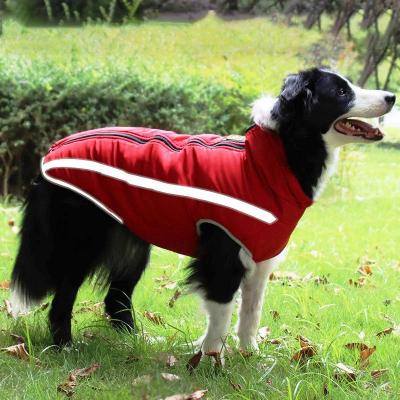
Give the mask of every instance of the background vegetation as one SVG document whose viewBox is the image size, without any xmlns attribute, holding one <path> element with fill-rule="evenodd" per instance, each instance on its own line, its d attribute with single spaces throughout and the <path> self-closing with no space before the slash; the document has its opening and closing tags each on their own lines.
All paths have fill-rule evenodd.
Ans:
<svg viewBox="0 0 400 400">
<path fill-rule="evenodd" d="M 7 314 L 8 282 L 17 247 L 20 209 L 13 196 L 3 197 L 0 218 L 0 348 L 11 346 L 19 339 L 10 334 L 23 336 L 31 358 L 25 361 L 0 352 L 0 398 L 5 399 L 49 399 L 66 397 L 57 387 L 67 381 L 70 370 L 101 364 L 91 377 L 79 379 L 69 394 L 77 399 L 161 399 L 179 393 L 190 393 L 198 389 L 208 389 L 208 399 L 399 399 L 400 270 L 398 217 L 400 210 L 399 130 L 386 129 L 389 139 L 379 145 L 353 146 L 343 151 L 340 169 L 321 199 L 305 215 L 293 237 L 288 258 L 281 269 L 287 277 L 271 281 L 262 322 L 264 336 L 260 355 L 247 356 L 236 352 L 233 337 L 227 339 L 231 348 L 225 370 L 215 372 L 207 360 L 190 375 L 185 364 L 195 350 L 191 342 L 202 334 L 205 322 L 195 296 L 180 296 L 172 308 L 168 305 L 176 290 L 182 290 L 183 266 L 189 261 L 160 249 L 154 249 L 149 269 L 135 292 L 135 312 L 140 335 L 116 334 L 109 327 L 103 313 L 102 295 L 88 282 L 80 292 L 73 318 L 74 348 L 58 352 L 50 346 L 45 305 L 16 323 Z M 369 31 L 360 28 L 365 10 L 353 13 L 336 36 L 332 31 L 340 10 L 351 3 L 361 10 L 367 2 L 324 2 L 324 13 L 310 1 L 185 1 L 101 2 L 104 10 L 86 8 L 98 2 L 72 0 L 57 8 L 55 0 L 46 1 L 10 1 L 0 40 L 0 154 L 1 194 L 20 194 L 37 171 L 39 158 L 54 139 L 76 131 L 106 125 L 143 125 L 188 132 L 241 133 L 249 125 L 249 104 L 263 92 L 276 95 L 286 74 L 314 64 L 330 64 L 357 81 L 363 71 L 365 42 L 370 32 L 385 32 L 394 11 L 382 12 Z M 298 334 L 310 338 L 316 354 L 299 363 L 291 358 L 300 350 Z M 379 64 L 380 78 L 373 73 L 368 85 L 384 84 L 391 65 L 392 35 L 387 56 Z M 344 347 L 356 342 L 376 351 L 362 363 L 359 350 Z M 165 323 L 159 326 L 144 316 L 145 310 L 158 313 Z M 211 5 L 224 19 L 212 14 L 193 23 Z M 170 383 L 161 376 L 162 371 L 177 374 L 181 379 Z M 389 86 L 396 90 L 400 76 L 394 67 Z M 355 369 L 354 376 L 339 371 L 338 362 Z M 166 360 L 172 355 L 177 359 L 174 366 Z M 392 3 L 368 1 L 373 6 Z M 50 22 L 47 3 L 53 8 Z M 376 336 L 387 327 L 389 334 Z M 306 21 L 314 15 L 316 22 Z"/>
</svg>

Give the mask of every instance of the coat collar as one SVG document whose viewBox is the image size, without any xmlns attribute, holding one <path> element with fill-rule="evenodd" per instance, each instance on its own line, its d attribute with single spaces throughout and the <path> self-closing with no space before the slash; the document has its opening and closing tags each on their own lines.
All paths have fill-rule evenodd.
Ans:
<svg viewBox="0 0 400 400">
<path fill-rule="evenodd" d="M 277 132 L 253 124 L 246 133 L 246 159 L 250 162 L 263 183 L 263 184 L 268 185 L 276 192 L 278 196 L 285 199 L 296 203 L 302 208 L 307 208 L 314 202 L 304 192 L 298 180 L 290 168 L 287 159 L 282 141 Z"/>
</svg>

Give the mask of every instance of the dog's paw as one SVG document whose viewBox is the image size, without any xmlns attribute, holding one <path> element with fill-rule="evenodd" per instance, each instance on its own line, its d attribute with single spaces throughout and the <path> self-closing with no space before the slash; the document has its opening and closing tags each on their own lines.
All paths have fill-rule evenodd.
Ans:
<svg viewBox="0 0 400 400">
<path fill-rule="evenodd" d="M 210 358 L 214 366 L 223 366 L 225 362 L 224 355 L 225 345 L 223 341 L 221 339 L 209 340 L 206 338 L 203 343 L 201 348 L 202 354 Z"/>
<path fill-rule="evenodd" d="M 240 350 L 244 352 L 259 353 L 259 347 L 257 342 L 256 337 L 251 337 L 245 338 L 241 337 L 240 340 Z"/>
</svg>

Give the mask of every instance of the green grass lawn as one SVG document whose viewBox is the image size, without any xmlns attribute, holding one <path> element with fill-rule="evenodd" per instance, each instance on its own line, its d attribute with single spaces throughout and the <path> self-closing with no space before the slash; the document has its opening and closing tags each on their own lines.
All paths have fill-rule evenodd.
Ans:
<svg viewBox="0 0 400 400">
<path fill-rule="evenodd" d="M 0 348 L 16 343 L 10 333 L 25 336 L 29 353 L 40 360 L 40 366 L 0 353 L 0 399 L 51 399 L 66 397 L 56 387 L 67 380 L 69 371 L 99 363 L 100 367 L 92 376 L 79 382 L 75 390 L 74 399 L 161 399 L 176 393 L 190 393 L 197 389 L 208 389 L 207 399 L 398 399 L 400 395 L 400 337 L 393 334 L 378 338 L 377 333 L 390 326 L 400 325 L 400 258 L 399 253 L 400 175 L 399 150 L 391 146 L 346 148 L 339 170 L 319 202 L 307 212 L 292 238 L 289 256 L 279 270 L 295 272 L 302 278 L 310 273 L 327 278 L 327 283 L 318 285 L 311 279 L 284 284 L 280 281 L 272 281 L 267 292 L 262 325 L 271 328 L 270 338 L 280 338 L 280 344 L 261 343 L 261 354 L 246 358 L 235 350 L 233 336 L 227 341 L 232 347 L 223 370 L 215 372 L 207 360 L 190 375 L 185 365 L 195 350 L 191 344 L 204 331 L 205 319 L 197 298 L 189 295 L 180 297 L 171 309 L 168 304 L 176 289 L 160 288 L 166 282 L 176 282 L 179 288 L 184 277 L 184 266 L 188 261 L 164 250 L 154 249 L 150 266 L 135 293 L 135 311 L 139 332 L 137 336 L 114 333 L 103 316 L 101 302 L 104 296 L 87 283 L 82 289 L 75 306 L 73 321 L 74 348 L 58 352 L 53 348 L 47 327 L 46 311 L 39 310 L 16 322 L 8 317 L 4 306 L 0 311 Z M 0 44 L 0 60 L 31 63 L 50 62 L 73 72 L 75 66 L 97 65 L 99 75 L 112 68 L 136 71 L 169 81 L 191 75 L 241 87 L 252 92 L 278 93 L 284 75 L 305 66 L 302 55 L 309 45 L 321 39 L 321 34 L 260 19 L 225 22 L 211 16 L 194 24 L 153 22 L 124 26 L 89 25 L 79 28 L 27 28 L 11 20 L 6 21 Z M 20 221 L 19 208 L 3 204 L 0 208 L 0 284 L 9 278 L 17 246 L 17 235 L 8 224 L 10 220 Z M 296 335 L 307 336 L 315 345 L 317 353 L 303 365 L 290 360 L 300 347 Z M 361 288 L 349 285 L 349 279 L 356 280 L 361 276 L 356 272 L 362 257 L 374 260 L 373 273 Z M 369 357 L 370 365 L 360 369 L 358 351 L 345 349 L 344 344 L 360 341 L 377 350 Z M 357 369 L 357 377 L 354 382 L 335 377 L 335 366 L 339 361 Z M 165 322 L 164 326 L 155 325 L 142 316 L 145 311 L 159 312 Z M 179 381 L 167 382 L 162 379 L 161 372 L 169 372 L 181 376 Z M 382 377 L 372 380 L 370 372 L 379 369 L 389 369 Z M 178 359 L 175 366 L 167 367 L 164 358 L 172 354 Z M 8 289 L 0 289 L 0 306 L 9 295 Z M 343 54 L 340 62 L 346 69 L 352 59 Z M 135 384 L 135 379 L 149 374 L 149 381 Z M 399 137 L 398 131 L 391 130 L 391 141 Z"/>
<path fill-rule="evenodd" d="M 66 381 L 70 370 L 99 363 L 100 367 L 92 377 L 79 381 L 74 398 L 160 399 L 176 393 L 189 393 L 197 389 L 208 389 L 207 399 L 397 399 L 400 395 L 400 337 L 393 334 L 378 338 L 376 334 L 386 328 L 400 323 L 400 262 L 399 254 L 400 174 L 399 153 L 396 148 L 371 146 L 346 149 L 339 169 L 320 201 L 307 212 L 292 238 L 289 256 L 279 270 L 295 272 L 302 278 L 310 273 L 328 278 L 326 284 L 295 281 L 291 284 L 273 281 L 268 290 L 262 323 L 271 329 L 270 338 L 281 338 L 281 345 L 262 343 L 260 354 L 245 358 L 235 350 L 228 354 L 225 370 L 215 372 L 207 359 L 191 375 L 186 369 L 185 364 L 194 350 L 190 342 L 202 334 L 206 321 L 196 297 L 189 295 L 179 298 L 172 309 L 167 305 L 175 290 L 159 288 L 164 282 L 177 282 L 178 288 L 184 276 L 184 264 L 188 262 L 165 250 L 154 249 L 150 265 L 134 296 L 135 312 L 140 332 L 137 337 L 115 333 L 102 315 L 102 308 L 92 307 L 104 298 L 89 283 L 83 287 L 76 302 L 73 320 L 74 348 L 58 352 L 52 348 L 47 326 L 46 311 L 38 311 L 16 322 L 7 316 L 4 308 L 0 313 L 0 348 L 12 345 L 11 333 L 25 336 L 31 354 L 40 360 L 40 366 L 0 353 L 0 390 L 2 399 L 49 399 L 65 396 L 57 393 L 57 385 Z M 7 224 L 10 219 L 19 220 L 19 208 L 2 207 L 0 213 L 0 282 L 9 278 L 17 244 L 17 236 Z M 317 353 L 303 365 L 290 360 L 299 347 L 296 335 L 306 336 L 316 345 Z M 344 345 L 352 342 L 362 342 L 377 349 L 369 358 L 369 367 L 360 368 L 358 351 L 345 349 Z M 349 279 L 356 280 L 362 275 L 356 272 L 362 257 L 374 260 L 372 274 L 361 288 L 349 285 Z M 355 382 L 335 377 L 335 366 L 339 361 L 360 371 Z M 143 316 L 144 311 L 159 312 L 165 322 L 164 326 L 155 325 Z M 164 382 L 160 372 L 170 372 L 182 377 L 178 382 Z M 372 379 L 370 372 L 377 369 L 389 369 L 381 378 Z M 166 367 L 166 355 L 174 355 L 178 361 L 174 367 Z M 149 382 L 135 384 L 135 378 L 150 375 Z M 0 290 L 1 301 L 9 296 L 8 290 Z M 240 384 L 241 390 L 235 390 L 231 384 Z M 274 320 L 271 310 L 280 313 Z M 235 349 L 232 336 L 228 342 Z"/>
<path fill-rule="evenodd" d="M 280 24 L 275 24 L 264 18 L 259 18 L 248 21 L 223 21 L 213 15 L 194 23 L 182 23 L 148 22 L 121 26 L 87 25 L 80 28 L 73 27 L 35 28 L 25 27 L 14 21 L 8 19 L 4 25 L 4 34 L 0 41 L 0 59 L 15 59 L 19 62 L 51 62 L 71 72 L 77 66 L 98 66 L 100 71 L 110 68 L 116 68 L 132 70 L 167 80 L 178 80 L 185 74 L 220 82 L 226 85 L 239 85 L 242 89 L 277 93 L 281 85 L 284 76 L 305 66 L 301 56 L 309 45 L 321 38 L 318 33 Z"/>
</svg>

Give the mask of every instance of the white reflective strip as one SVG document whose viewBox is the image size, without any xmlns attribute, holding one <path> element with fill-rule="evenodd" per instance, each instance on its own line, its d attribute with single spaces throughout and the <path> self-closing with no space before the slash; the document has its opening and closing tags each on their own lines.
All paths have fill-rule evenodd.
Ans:
<svg viewBox="0 0 400 400">
<path fill-rule="evenodd" d="M 62 180 L 54 178 L 47 174 L 47 172 L 50 168 L 47 167 L 49 163 L 44 164 L 44 159 L 42 159 L 41 166 L 41 170 L 44 177 L 49 181 L 55 184 L 69 189 L 76 192 L 81 195 L 87 198 L 93 202 L 107 213 L 112 217 L 122 224 L 123 222 L 122 218 L 113 212 L 105 205 L 92 196 L 86 192 L 75 186 Z"/>
<path fill-rule="evenodd" d="M 50 161 L 46 163 L 42 163 L 42 169 L 44 176 L 47 171 L 57 168 L 65 168 L 85 170 L 96 172 L 106 176 L 120 180 L 130 185 L 137 187 L 171 195 L 195 199 L 215 204 L 234 210 L 252 217 L 266 223 L 271 224 L 277 221 L 277 218 L 270 212 L 238 199 L 219 193 L 203 189 L 187 186 L 172 184 L 130 173 L 120 169 L 101 163 L 89 160 L 65 158 Z M 74 186 L 70 189 L 80 192 L 87 197 L 91 196 L 86 193 L 78 190 Z M 63 182 L 62 186 L 70 185 Z M 92 198 L 98 205 L 98 200 Z"/>
</svg>

